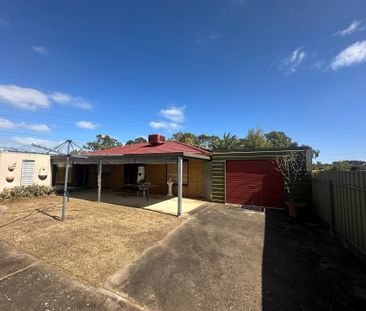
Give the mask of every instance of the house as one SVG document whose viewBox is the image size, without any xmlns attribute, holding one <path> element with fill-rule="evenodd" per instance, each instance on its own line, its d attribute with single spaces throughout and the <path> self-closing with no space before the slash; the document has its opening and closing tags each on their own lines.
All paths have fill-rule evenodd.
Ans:
<svg viewBox="0 0 366 311">
<path fill-rule="evenodd" d="M 52 178 L 51 173 L 51 165 L 50 156 L 43 154 L 26 152 L 4 151 L 0 151 L 0 192 L 7 188 L 11 188 L 17 186 L 37 184 L 38 185 L 51 186 L 51 182 Z"/>
<path fill-rule="evenodd" d="M 70 187 L 93 188 L 98 188 L 98 201 L 101 201 L 102 189 L 120 191 L 125 184 L 138 184 L 148 180 L 151 184 L 150 193 L 166 195 L 168 191 L 167 181 L 170 179 L 174 181 L 173 192 L 178 198 L 178 215 L 182 209 L 182 197 L 211 199 L 210 182 L 206 181 L 210 178 L 210 170 L 211 152 L 185 143 L 170 141 L 166 141 L 164 136 L 157 134 L 149 135 L 148 142 L 128 145 L 86 153 L 84 158 L 72 157 L 72 165 L 69 176 Z M 63 184 L 65 156 L 52 156 L 55 174 L 55 184 Z"/>
<path fill-rule="evenodd" d="M 138 184 L 148 180 L 152 185 L 150 192 L 154 194 L 166 195 L 168 191 L 167 181 L 171 178 L 174 182 L 173 192 L 178 198 L 178 215 L 182 210 L 182 197 L 198 198 L 221 203 L 256 205 L 274 207 L 283 207 L 285 202 L 284 184 L 282 175 L 276 168 L 275 158 L 291 152 L 306 154 L 306 170 L 311 171 L 311 149 L 307 147 L 254 150 L 245 150 L 213 152 L 184 143 L 173 141 L 166 141 L 164 136 L 157 134 L 149 135 L 148 142 L 128 145 L 87 153 L 85 158 L 72 157 L 72 166 L 69 172 L 69 186 L 77 188 L 96 188 L 98 192 L 98 200 L 101 201 L 102 189 L 120 191 L 125 184 Z M 56 185 L 64 183 L 64 173 L 65 157 L 59 156 L 53 156 L 52 161 L 54 168 Z M 304 179 L 303 184 L 299 184 L 298 198 L 307 201 L 311 196 L 311 185 Z"/>
</svg>

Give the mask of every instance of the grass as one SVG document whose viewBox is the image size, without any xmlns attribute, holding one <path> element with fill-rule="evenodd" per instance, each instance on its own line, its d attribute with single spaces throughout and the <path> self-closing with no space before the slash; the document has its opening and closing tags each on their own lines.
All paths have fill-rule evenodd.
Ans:
<svg viewBox="0 0 366 311">
<path fill-rule="evenodd" d="M 6 242 L 12 246 L 56 267 L 76 279 L 94 286 L 100 286 L 109 275 L 131 263 L 134 258 L 163 238 L 167 233 L 180 224 L 182 220 L 175 217 L 140 209 L 76 199 L 70 199 L 66 212 L 66 219 L 63 223 L 56 218 L 60 217 L 62 198 L 58 196 L 51 196 L 46 198 L 34 198 L 4 203 L 9 207 L 6 211 L 0 214 L 0 239 Z"/>
</svg>

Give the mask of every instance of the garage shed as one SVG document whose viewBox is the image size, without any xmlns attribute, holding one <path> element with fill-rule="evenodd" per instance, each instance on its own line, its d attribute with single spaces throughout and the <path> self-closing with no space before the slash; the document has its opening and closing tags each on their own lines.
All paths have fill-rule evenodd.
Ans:
<svg viewBox="0 0 366 311">
<path fill-rule="evenodd" d="M 270 207 L 280 208 L 284 207 L 286 198 L 285 194 L 283 177 L 281 173 L 278 169 L 275 161 L 276 157 L 284 156 L 289 153 L 305 153 L 306 157 L 306 170 L 311 173 L 312 151 L 310 148 L 299 148 L 271 149 L 256 150 L 220 151 L 212 152 L 212 199 L 214 202 L 245 205 L 265 206 Z M 297 184 L 295 197 L 299 200 L 307 202 L 311 199 L 311 184 L 310 179 L 305 177 Z"/>
</svg>

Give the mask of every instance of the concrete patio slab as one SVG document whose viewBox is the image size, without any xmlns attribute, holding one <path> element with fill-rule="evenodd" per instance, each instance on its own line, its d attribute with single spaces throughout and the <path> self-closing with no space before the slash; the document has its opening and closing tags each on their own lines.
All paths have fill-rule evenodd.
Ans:
<svg viewBox="0 0 366 311">
<path fill-rule="evenodd" d="M 142 196 L 122 196 L 119 192 L 103 191 L 101 200 L 103 204 L 104 203 L 124 206 L 131 207 L 141 208 L 157 212 L 173 215 L 177 215 L 177 207 L 178 201 L 177 197 L 170 198 L 165 196 L 157 195 L 151 195 L 148 200 Z M 183 198 L 183 215 L 193 214 L 195 210 L 199 210 L 203 205 L 209 204 L 209 202 L 201 200 L 195 199 Z M 86 200 L 97 201 L 97 195 L 96 191 L 92 190 L 86 190 L 73 193 L 71 195 L 72 198 L 76 198 Z"/>
</svg>

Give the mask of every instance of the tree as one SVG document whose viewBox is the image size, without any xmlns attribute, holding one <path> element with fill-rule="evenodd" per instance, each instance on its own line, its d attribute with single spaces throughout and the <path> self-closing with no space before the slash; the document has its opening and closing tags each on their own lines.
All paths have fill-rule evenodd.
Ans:
<svg viewBox="0 0 366 311">
<path fill-rule="evenodd" d="M 211 149 L 213 144 L 219 137 L 214 135 L 209 136 L 209 135 L 202 134 L 197 137 L 198 141 L 199 147 L 207 149 Z"/>
<path fill-rule="evenodd" d="M 192 133 L 188 132 L 178 132 L 173 134 L 171 140 L 185 143 L 193 145 L 198 145 L 198 140 L 197 136 Z"/>
<path fill-rule="evenodd" d="M 244 138 L 243 143 L 246 148 L 256 149 L 259 148 L 264 148 L 268 147 L 268 145 L 263 130 L 259 129 L 261 128 L 258 128 L 254 129 L 249 129 L 246 137 Z"/>
<path fill-rule="evenodd" d="M 143 137 L 139 137 L 133 140 L 129 140 L 126 142 L 126 146 L 127 145 L 138 143 L 145 143 L 148 141 Z"/>
<path fill-rule="evenodd" d="M 107 135 L 98 134 L 97 136 L 96 134 L 96 141 L 89 142 L 84 145 L 83 148 L 89 150 L 94 151 L 98 150 L 102 150 L 111 148 L 123 145 L 118 140 Z"/>
<path fill-rule="evenodd" d="M 283 176 L 284 180 L 285 187 L 287 195 L 287 200 L 290 202 L 294 202 L 294 197 L 296 186 L 296 182 L 302 178 L 303 176 L 307 174 L 306 167 L 306 152 L 288 152 L 286 155 L 277 157 L 275 160 L 277 165 L 278 170 L 280 171 Z"/>
<path fill-rule="evenodd" d="M 213 141 L 212 146 L 213 150 L 235 150 L 240 148 L 241 147 L 241 143 L 239 139 L 238 139 L 236 135 L 232 135 L 229 133 L 224 133 L 223 137 L 221 138 L 217 138 L 217 139 Z"/>
<path fill-rule="evenodd" d="M 264 134 L 268 146 L 271 147 L 275 148 L 288 147 L 296 147 L 298 143 L 291 141 L 293 140 L 284 133 L 285 132 L 279 131 L 271 131 L 271 132 Z"/>
</svg>

